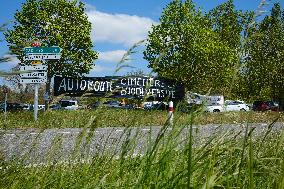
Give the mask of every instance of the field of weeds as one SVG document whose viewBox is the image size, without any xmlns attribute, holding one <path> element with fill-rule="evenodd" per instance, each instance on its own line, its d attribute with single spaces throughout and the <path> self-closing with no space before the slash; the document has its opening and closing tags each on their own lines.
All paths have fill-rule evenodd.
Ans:
<svg viewBox="0 0 284 189">
<path fill-rule="evenodd" d="M 103 109 L 89 110 L 65 111 L 49 111 L 45 113 L 39 111 L 39 117 L 38 122 L 34 122 L 33 117 L 33 112 L 27 111 L 8 113 L 6 120 L 3 113 L 0 117 L 0 129 L 25 128 L 82 128 L 88 123 L 91 117 L 95 117 L 94 127 L 124 127 L 147 126 L 160 126 L 164 125 L 168 116 L 168 111 L 154 111 L 134 110 L 110 109 L 101 108 Z M 252 111 L 248 112 L 237 112 L 215 113 L 200 113 L 194 118 L 194 125 L 215 124 L 253 123 L 268 123 L 276 120 L 279 122 L 284 122 L 284 114 L 280 112 L 255 112 Z M 191 114 L 189 113 L 184 113 L 176 111 L 174 114 L 174 120 L 176 124 L 182 126 L 186 125 Z"/>
<path fill-rule="evenodd" d="M 120 156 L 108 155 L 97 155 L 86 161 L 79 160 L 75 158 L 65 162 L 50 161 L 44 164 L 26 164 L 17 159 L 7 162 L 2 159 L 0 166 L 0 188 L 252 188 L 284 188 L 284 130 L 273 130 L 273 121 L 283 121 L 282 113 L 268 112 L 264 113 L 248 112 L 213 114 L 185 113 L 175 113 L 174 125 L 169 125 L 167 121 L 167 112 L 153 111 L 155 112 L 120 110 L 114 110 L 92 111 L 83 110 L 79 111 L 61 111 L 47 112 L 45 116 L 41 115 L 37 124 L 32 121 L 32 113 L 28 112 L 9 114 L 4 125 L 1 119 L 1 128 L 51 128 L 58 127 L 62 128 L 73 127 L 91 128 L 117 126 L 129 127 L 143 125 L 159 125 L 163 126 L 155 139 L 149 139 L 145 154 L 138 156 L 131 156 L 137 138 L 129 138 L 123 141 Z M 263 133 L 254 136 L 254 129 L 247 125 L 242 134 L 238 133 L 224 133 L 214 134 L 197 145 L 198 138 L 193 135 L 193 124 L 228 123 L 250 123 L 253 122 L 272 122 Z M 184 126 L 188 131 L 182 141 L 178 139 Z M 169 127 L 172 128 L 169 133 L 165 134 Z M 79 137 L 77 143 L 83 142 Z"/>
</svg>

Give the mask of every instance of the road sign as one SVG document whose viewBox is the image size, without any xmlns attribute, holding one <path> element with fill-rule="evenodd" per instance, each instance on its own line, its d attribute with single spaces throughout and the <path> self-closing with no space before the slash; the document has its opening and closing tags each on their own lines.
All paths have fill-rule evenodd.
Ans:
<svg viewBox="0 0 284 189">
<path fill-rule="evenodd" d="M 41 46 L 41 43 L 38 41 L 34 41 L 32 44 L 33 47 L 37 47 Z"/>
<path fill-rule="evenodd" d="M 36 61 L 32 61 L 32 65 L 38 65 L 42 64 L 42 62 L 37 60 Z"/>
<path fill-rule="evenodd" d="M 22 66 L 20 67 L 20 71 L 31 71 L 28 73 L 21 73 L 20 76 L 21 76 L 20 83 L 28 84 L 29 83 L 45 83 L 47 80 L 47 66 L 45 65 L 35 65 L 31 66 Z"/>
<path fill-rule="evenodd" d="M 61 58 L 61 54 L 26 54 L 24 58 L 24 60 L 57 60 Z"/>
<path fill-rule="evenodd" d="M 45 71 L 35 71 L 31 73 L 24 73 L 20 74 L 21 79 L 26 78 L 47 78 L 47 72 Z"/>
<path fill-rule="evenodd" d="M 20 66 L 20 71 L 37 71 L 42 70 L 43 71 L 47 71 L 47 66 L 45 65 L 35 65 L 33 66 Z"/>
<path fill-rule="evenodd" d="M 45 78 L 30 79 L 26 79 L 24 78 L 22 79 L 21 77 L 20 82 L 20 83 L 25 84 L 29 84 L 42 83 L 46 83 L 47 79 Z"/>
<path fill-rule="evenodd" d="M 56 46 L 52 47 L 28 47 L 24 48 L 24 53 L 27 54 L 44 54 L 42 53 L 47 54 L 60 53 L 61 51 L 60 47 Z"/>
</svg>

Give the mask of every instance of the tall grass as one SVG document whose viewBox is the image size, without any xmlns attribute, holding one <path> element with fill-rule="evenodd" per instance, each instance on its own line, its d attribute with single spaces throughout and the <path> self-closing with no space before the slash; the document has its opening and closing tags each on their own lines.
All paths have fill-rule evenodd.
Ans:
<svg viewBox="0 0 284 189">
<path fill-rule="evenodd" d="M 155 111 L 151 112 L 140 111 L 118 110 L 99 109 L 94 111 L 84 110 L 69 112 L 64 111 L 56 112 L 48 112 L 40 117 L 39 122 L 33 122 L 32 112 L 9 113 L 6 123 L 1 116 L 0 121 L 0 128 L 4 129 L 21 128 L 82 128 L 76 139 L 72 153 L 63 161 L 59 161 L 62 154 L 62 141 L 61 137 L 55 137 L 43 164 L 37 164 L 26 161 L 33 155 L 33 149 L 38 145 L 36 139 L 27 154 L 20 159 L 16 158 L 10 161 L 5 161 L 5 154 L 0 154 L 0 188 L 207 188 L 284 188 L 284 131 L 273 129 L 275 121 L 283 121 L 283 115 L 279 113 L 254 113 L 250 112 L 214 114 L 192 112 L 188 114 L 177 112 L 175 116 L 175 121 L 173 125 L 169 125 L 167 118 L 167 113 Z M 237 123 L 246 124 L 245 131 L 235 132 L 221 127 L 208 136 L 203 136 L 193 125 L 212 123 Z M 101 144 L 96 153 L 92 153 L 93 144 L 96 128 L 103 127 L 116 127 L 114 126 L 124 127 L 123 132 L 112 142 L 112 131 L 101 139 Z M 260 133 L 250 126 L 252 122 L 271 122 L 264 132 Z M 163 125 L 157 133 L 150 127 L 146 133 L 139 129 L 135 130 L 131 127 L 152 126 L 155 125 Z M 136 46 L 125 54 L 115 72 L 130 65 L 123 64 Z M 0 137 L 4 136 L 6 132 L 0 133 Z"/>
<path fill-rule="evenodd" d="M 221 128 L 207 137 L 198 135 L 199 131 L 193 128 L 196 116 L 193 112 L 188 118 L 186 127 L 176 123 L 170 126 L 165 118 L 163 127 L 156 133 L 150 128 L 148 132 L 142 133 L 140 129 L 134 130 L 127 126 L 115 142 L 110 141 L 112 133 L 108 133 L 105 140 L 101 140 L 102 146 L 99 153 L 93 155 L 87 151 L 92 145 L 95 129 L 101 116 L 94 115 L 83 128 L 77 138 L 76 145 L 70 158 L 63 162 L 55 160 L 54 156 L 60 152 L 60 140 L 54 141 L 54 148 L 50 149 L 51 157 L 45 164 L 39 165 L 22 163 L 18 160 L 12 161 L 1 161 L 0 182 L 0 188 L 277 188 L 282 189 L 284 185 L 284 131 L 273 129 L 274 123 L 268 126 L 264 132 L 257 134 L 248 122 L 245 131 L 237 133 Z M 108 150 L 109 145 L 117 146 L 116 150 Z M 134 118 L 127 121 L 134 123 Z M 140 117 L 136 115 L 131 118 Z"/>
<path fill-rule="evenodd" d="M 83 128 L 94 115 L 96 117 L 97 127 L 129 127 L 152 126 L 162 126 L 167 118 L 168 114 L 167 111 L 154 111 L 134 110 L 112 109 L 105 109 L 103 108 L 99 110 L 89 110 L 67 111 L 49 111 L 43 114 L 43 112 L 39 112 L 39 117 L 38 122 L 34 122 L 33 117 L 33 112 L 8 112 L 6 122 L 3 113 L 0 114 L 0 129 L 27 128 Z M 210 124 L 237 124 L 249 122 L 250 123 L 268 123 L 272 122 L 276 119 L 280 122 L 284 122 L 284 116 L 283 112 L 226 112 L 222 113 L 201 113 L 195 116 L 194 123 L 199 125 Z M 175 120 L 177 124 L 182 126 L 187 125 L 192 114 L 175 111 Z"/>
</svg>

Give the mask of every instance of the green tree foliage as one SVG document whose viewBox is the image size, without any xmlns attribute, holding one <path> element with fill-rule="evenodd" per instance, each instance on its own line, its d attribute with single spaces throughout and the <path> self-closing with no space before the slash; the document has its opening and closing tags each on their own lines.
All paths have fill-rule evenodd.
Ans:
<svg viewBox="0 0 284 189">
<path fill-rule="evenodd" d="M 243 26 L 245 23 L 245 16 L 242 11 L 240 11 L 236 10 L 232 0 L 230 0 L 213 9 L 206 15 L 210 21 L 211 22 L 209 22 L 213 30 L 219 33 L 220 37 L 221 40 L 227 43 L 227 45 L 234 49 L 238 49 L 240 47 L 241 39 L 241 31 L 242 33 L 244 27 Z"/>
<path fill-rule="evenodd" d="M 250 34 L 248 39 L 249 41 L 246 46 L 247 51 L 248 55 L 246 59 L 246 65 L 243 78 L 244 84 L 247 88 L 247 93 L 251 95 L 251 98 L 258 99 L 264 98 L 275 99 L 281 101 L 283 107 L 284 89 L 284 45 L 283 41 L 284 37 L 284 10 L 281 8 L 279 3 L 273 5 L 273 7 L 271 11 L 271 15 L 266 16 L 254 29 Z"/>
<path fill-rule="evenodd" d="M 236 10 L 234 5 L 233 0 L 230 0 L 222 4 L 221 4 L 210 11 L 205 15 L 209 20 L 210 27 L 219 34 L 220 40 L 227 45 L 238 54 L 239 59 L 236 59 L 234 70 L 234 76 L 231 82 L 231 84 L 227 92 L 226 96 L 232 98 L 241 96 L 239 90 L 241 89 L 240 85 L 240 81 L 242 78 L 241 71 L 244 64 L 243 60 L 246 55 L 246 51 L 243 48 L 246 42 L 247 32 L 250 26 L 253 21 L 254 16 L 254 12 L 244 12 L 240 10 Z"/>
<path fill-rule="evenodd" d="M 174 0 L 165 8 L 160 19 L 160 25 L 152 26 L 152 30 L 149 34 L 149 38 L 147 42 L 147 47 L 144 53 L 144 58 L 149 61 L 149 66 L 160 76 L 183 82 L 190 91 L 206 92 L 211 88 L 215 91 L 219 92 L 227 86 L 228 86 L 233 75 L 233 70 L 234 64 L 238 58 L 237 53 L 221 40 L 220 35 L 211 28 L 208 20 L 200 11 L 196 10 L 192 0 L 181 1 L 183 0 Z"/>
<path fill-rule="evenodd" d="M 70 1 L 66 0 L 27 0 L 27 2 L 22 5 L 22 9 L 16 12 L 14 25 L 13 29 L 9 30 L 5 33 L 6 40 L 12 53 L 17 55 L 18 59 L 24 63 L 22 49 L 31 45 L 34 40 L 40 41 L 43 46 L 58 46 L 62 48 L 62 55 L 60 60 L 56 61 L 46 61 L 49 67 L 48 74 L 51 77 L 56 74 L 60 74 L 66 76 L 79 76 L 85 73 L 88 73 L 91 68 L 94 64 L 94 60 L 97 59 L 97 53 L 92 50 L 93 46 L 90 36 L 91 28 L 91 23 L 88 21 L 87 16 L 84 11 L 84 4 L 75 0 Z"/>
</svg>

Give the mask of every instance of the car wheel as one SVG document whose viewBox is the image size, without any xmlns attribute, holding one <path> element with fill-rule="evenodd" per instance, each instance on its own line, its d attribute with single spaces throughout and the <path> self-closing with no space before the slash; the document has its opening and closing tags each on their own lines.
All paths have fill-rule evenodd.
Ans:
<svg viewBox="0 0 284 189">
<path fill-rule="evenodd" d="M 214 109 L 213 112 L 220 112 L 220 110 L 218 109 Z"/>
</svg>

